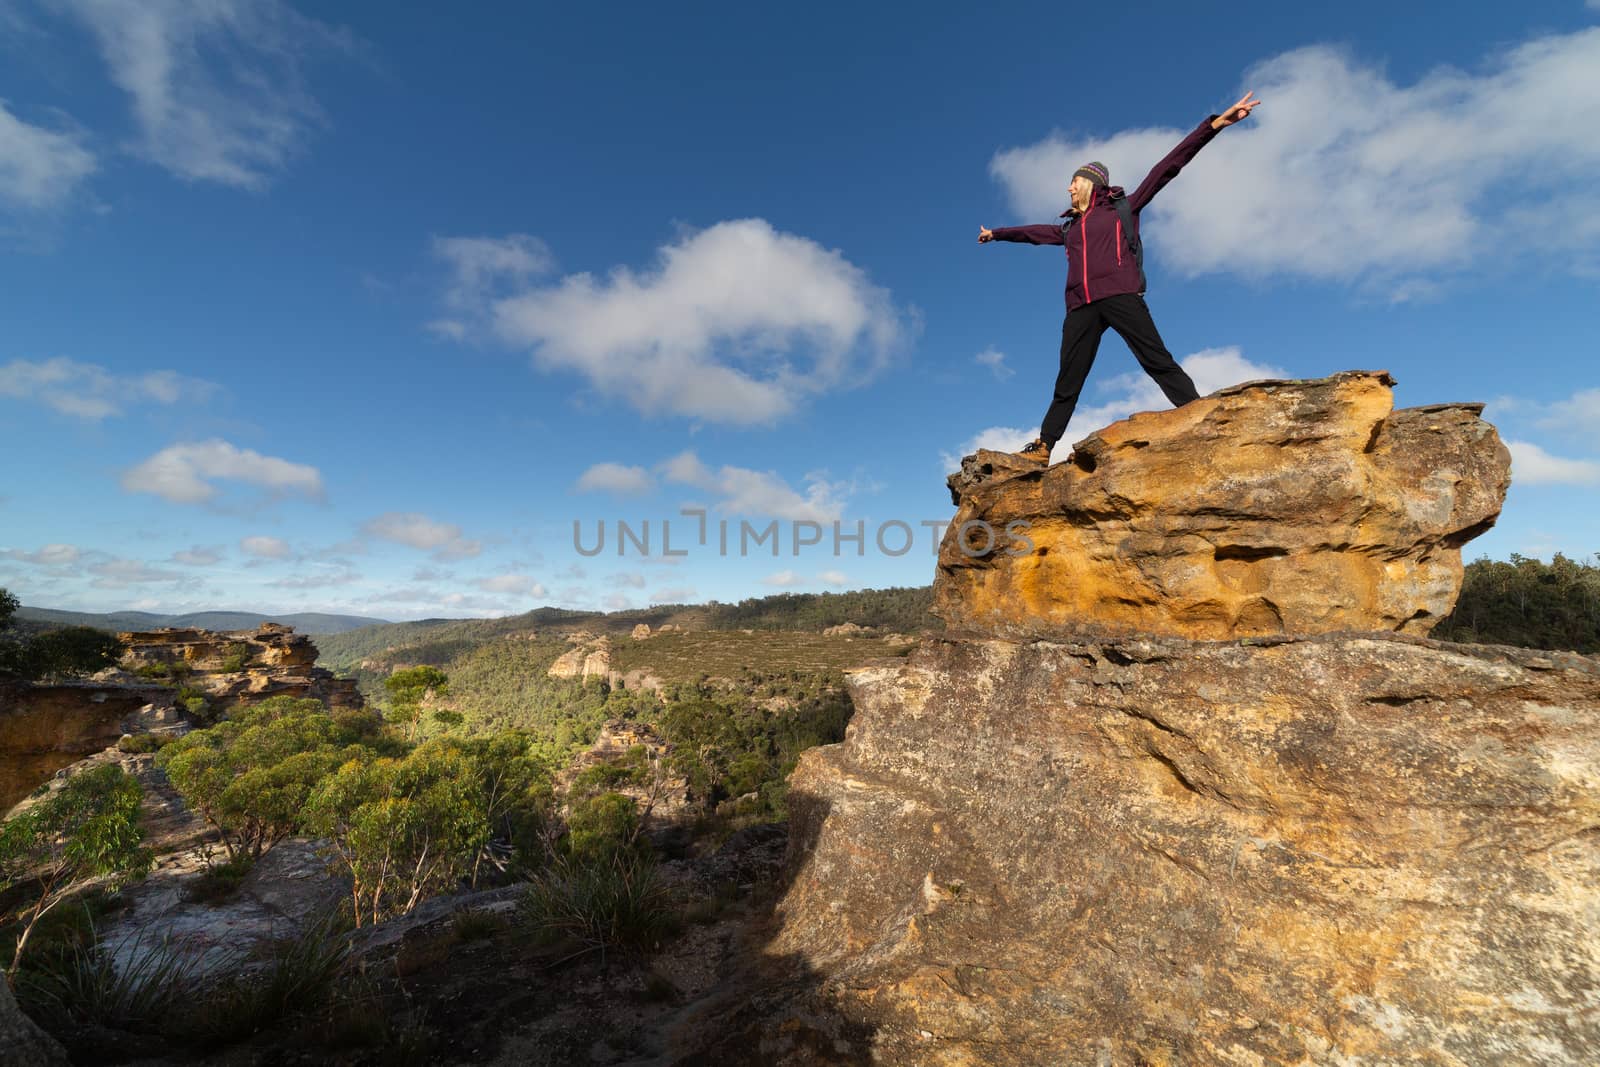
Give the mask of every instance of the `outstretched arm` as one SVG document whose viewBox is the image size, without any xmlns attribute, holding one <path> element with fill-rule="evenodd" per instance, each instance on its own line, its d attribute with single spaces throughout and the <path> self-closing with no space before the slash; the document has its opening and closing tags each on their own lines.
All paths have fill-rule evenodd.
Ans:
<svg viewBox="0 0 1600 1067">
<path fill-rule="evenodd" d="M 1137 189 L 1128 197 L 1129 205 L 1135 213 L 1141 211 L 1165 185 L 1169 183 L 1222 128 L 1235 123 L 1248 116 L 1261 101 L 1252 99 L 1253 93 L 1247 92 L 1243 98 L 1222 114 L 1210 116 L 1188 135 L 1154 167 Z"/>
<path fill-rule="evenodd" d="M 1013 227 L 1001 227 L 991 230 L 980 226 L 978 239 L 979 243 L 987 243 L 991 241 L 1004 241 L 1026 243 L 1037 245 L 1059 245 L 1063 243 L 1059 227 L 1047 224 Z"/>
</svg>

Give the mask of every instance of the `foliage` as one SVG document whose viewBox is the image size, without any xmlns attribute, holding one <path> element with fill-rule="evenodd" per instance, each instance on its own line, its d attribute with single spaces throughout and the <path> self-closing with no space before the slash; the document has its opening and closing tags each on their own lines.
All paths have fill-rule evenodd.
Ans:
<svg viewBox="0 0 1600 1067">
<path fill-rule="evenodd" d="M 39 896 L 26 911 L 7 976 L 15 974 L 32 933 L 41 918 L 92 879 L 107 879 L 113 886 L 142 875 L 148 868 L 151 856 L 142 846 L 143 832 L 138 819 L 143 791 L 139 783 L 117 766 L 105 765 L 75 774 L 61 787 L 0 826 L 0 888 L 8 887 L 30 877 L 37 880 Z"/>
<path fill-rule="evenodd" d="M 424 665 L 395 671 L 383 682 L 390 701 L 390 719 L 407 725 L 410 736 L 415 737 L 423 703 L 429 696 L 442 697 L 448 689 L 449 677 L 436 667 Z"/>
<path fill-rule="evenodd" d="M 470 745 L 447 739 L 425 742 L 403 758 L 384 757 L 359 749 L 316 789 L 307 807 L 314 829 L 332 840 L 333 851 L 350 875 L 353 912 L 358 925 L 409 912 L 425 897 L 444 890 L 476 870 L 482 848 L 490 841 L 492 818 L 514 819 L 538 790 L 539 769 L 531 763 L 505 770 L 497 766 L 493 741 Z"/>
<path fill-rule="evenodd" d="M 774 710 L 722 694 L 706 692 L 673 701 L 661 716 L 660 725 L 671 746 L 668 764 L 688 780 L 691 792 L 705 812 L 724 799 L 756 794 L 753 813 L 785 818 L 786 781 L 801 752 L 808 748 L 841 740 L 853 709 L 846 694 L 833 690 L 805 697 L 796 707 Z"/>
<path fill-rule="evenodd" d="M 932 586 L 922 586 L 812 594 L 782 593 L 759 598 L 749 598 L 734 604 L 721 604 L 713 606 L 708 622 L 711 629 L 735 629 L 742 628 L 819 631 L 827 627 L 847 622 L 900 632 L 943 628 L 943 622 L 931 614 Z"/>
<path fill-rule="evenodd" d="M 85 626 L 60 627 L 22 637 L 14 633 L 15 613 L 20 607 L 18 597 L 0 587 L 0 674 L 11 674 L 30 680 L 91 674 L 117 663 L 124 652 L 124 647 L 115 636 L 105 631 Z"/>
<path fill-rule="evenodd" d="M 604 952 L 615 949 L 647 949 L 657 944 L 671 929 L 670 898 L 651 858 L 636 851 L 619 849 L 602 858 L 560 857 L 532 878 L 522 904 L 524 919 L 538 937 L 574 940 L 586 951 Z"/>
<path fill-rule="evenodd" d="M 102 949 L 93 938 L 72 945 L 21 972 L 16 985 L 17 998 L 26 1013 L 57 1032 L 86 1024 L 133 1031 L 156 1029 L 160 1023 L 189 1008 L 195 995 L 197 956 L 181 951 L 168 940 L 137 939 L 115 955 Z"/>
<path fill-rule="evenodd" d="M 232 642 L 227 646 L 224 658 L 219 665 L 219 670 L 231 673 L 241 672 L 249 666 L 253 658 L 253 648 L 248 642 Z"/>
<path fill-rule="evenodd" d="M 1563 649 L 1589 654 L 1600 652 L 1600 555 L 1593 564 L 1576 561 L 1557 553 L 1549 564 L 1514 553 L 1509 562 L 1480 559 L 1467 566 L 1455 610 L 1434 629 L 1433 636 L 1441 640 L 1504 644 L 1546 649 Z"/>
<path fill-rule="evenodd" d="M 218 830 L 230 858 L 246 854 L 253 858 L 303 828 L 306 804 L 313 790 L 346 759 L 345 750 L 366 736 L 328 714 L 321 701 L 278 696 L 237 711 L 233 717 L 204 730 L 196 730 L 167 745 L 156 758 L 185 802 Z"/>
</svg>

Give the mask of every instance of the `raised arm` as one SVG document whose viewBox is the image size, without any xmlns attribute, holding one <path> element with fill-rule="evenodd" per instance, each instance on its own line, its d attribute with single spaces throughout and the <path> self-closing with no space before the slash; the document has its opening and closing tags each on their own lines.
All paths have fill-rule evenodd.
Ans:
<svg viewBox="0 0 1600 1067">
<path fill-rule="evenodd" d="M 1041 245 L 1061 245 L 1063 242 L 1059 226 L 1041 224 L 1015 227 L 1001 227 L 991 230 L 981 227 L 978 239 L 979 243 L 987 243 L 991 241 L 1003 241 Z"/>
<path fill-rule="evenodd" d="M 1144 180 L 1128 198 L 1129 205 L 1135 213 L 1141 211 L 1165 185 L 1169 183 L 1221 129 L 1248 116 L 1261 101 L 1252 99 L 1252 93 L 1247 93 L 1244 97 L 1221 115 L 1211 115 L 1193 130 L 1152 169 Z"/>
</svg>

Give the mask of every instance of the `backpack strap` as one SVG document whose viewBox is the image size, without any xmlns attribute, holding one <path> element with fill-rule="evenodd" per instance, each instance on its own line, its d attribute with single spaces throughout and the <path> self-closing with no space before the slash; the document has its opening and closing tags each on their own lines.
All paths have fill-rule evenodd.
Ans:
<svg viewBox="0 0 1600 1067">
<path fill-rule="evenodd" d="M 1143 265 L 1142 243 L 1134 226 L 1133 211 L 1125 196 L 1113 196 L 1111 200 L 1121 220 L 1123 236 L 1133 255 L 1140 272 L 1140 294 L 1146 291 L 1146 280 Z"/>
</svg>

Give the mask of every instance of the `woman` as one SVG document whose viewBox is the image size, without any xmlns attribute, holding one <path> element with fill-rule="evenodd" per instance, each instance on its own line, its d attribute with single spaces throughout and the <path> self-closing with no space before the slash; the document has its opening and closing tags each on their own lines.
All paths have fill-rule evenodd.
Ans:
<svg viewBox="0 0 1600 1067">
<path fill-rule="evenodd" d="M 1126 342 L 1142 366 L 1176 407 L 1198 397 L 1194 384 L 1163 344 L 1143 297 L 1144 279 L 1140 264 L 1139 213 L 1220 130 L 1247 117 L 1260 102 L 1248 93 L 1223 115 L 1210 115 L 1161 160 L 1119 208 L 1124 189 L 1109 184 L 1109 173 L 1102 163 L 1091 162 L 1076 170 L 1069 187 L 1071 206 L 1061 216 L 1067 223 L 979 229 L 978 242 L 1005 241 L 1064 246 L 1069 265 L 1065 295 L 1068 312 L 1063 324 L 1059 372 L 1052 401 L 1042 423 L 1039 437 L 1017 454 L 1046 465 L 1052 448 L 1065 431 L 1106 328 L 1114 329 Z"/>
</svg>

